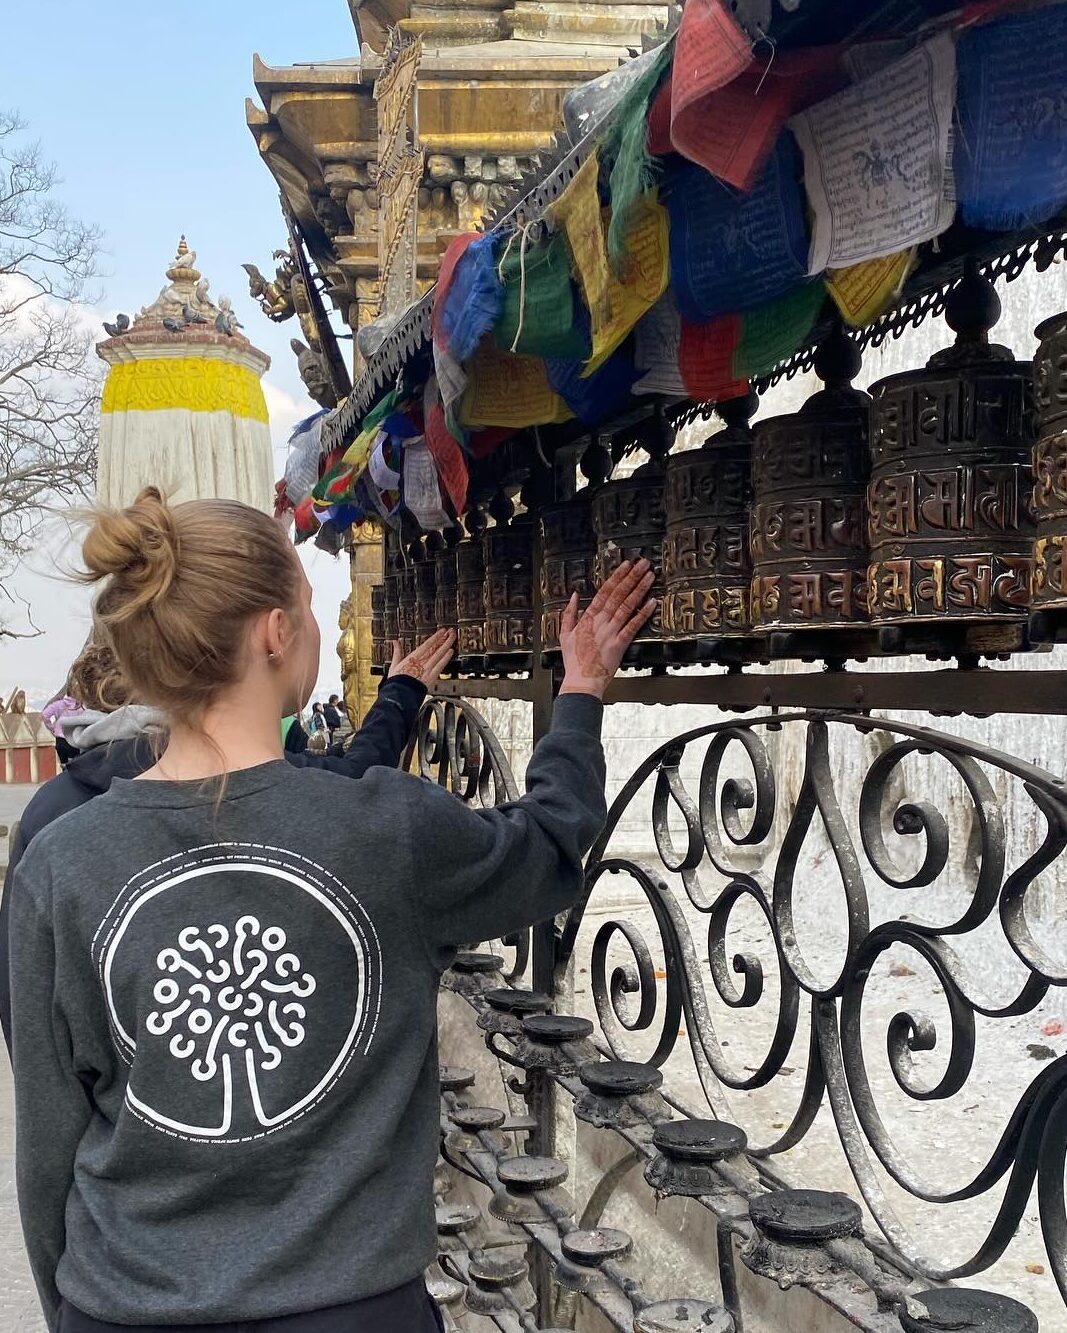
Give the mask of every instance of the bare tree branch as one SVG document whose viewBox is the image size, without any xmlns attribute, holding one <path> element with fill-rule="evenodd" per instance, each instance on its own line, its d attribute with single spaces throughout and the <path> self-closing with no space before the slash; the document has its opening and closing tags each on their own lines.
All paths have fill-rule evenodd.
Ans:
<svg viewBox="0 0 1067 1333">
<path fill-rule="evenodd" d="M 100 231 L 71 217 L 55 196 L 56 168 L 44 158 L 39 145 L 22 140 L 23 123 L 16 113 L 0 110 L 0 592 L 13 602 L 1 580 L 30 549 L 47 514 L 93 493 L 101 371 L 93 355 L 94 332 L 87 314 L 88 288 L 96 274 Z M 38 632 L 25 611 L 19 611 L 17 627 L 0 606 L 0 638 L 32 637 Z"/>
</svg>

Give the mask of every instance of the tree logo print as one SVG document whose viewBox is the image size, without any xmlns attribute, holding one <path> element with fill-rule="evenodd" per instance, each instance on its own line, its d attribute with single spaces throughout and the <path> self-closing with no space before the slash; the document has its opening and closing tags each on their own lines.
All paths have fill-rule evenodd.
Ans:
<svg viewBox="0 0 1067 1333">
<path fill-rule="evenodd" d="M 353 1059 L 368 1053 L 380 1019 L 383 987 L 381 947 L 373 920 L 344 883 L 323 866 L 287 850 L 261 844 L 223 843 L 192 849 L 142 869 L 123 886 L 94 936 L 93 951 L 117 1055 L 128 1068 L 125 1096 L 127 1110 L 157 1131 L 192 1142 L 217 1145 L 250 1142 L 285 1128 L 317 1110 L 336 1089 Z"/>
<path fill-rule="evenodd" d="M 245 1065 L 254 1103 L 259 1106 L 256 1072 L 277 1070 L 287 1051 L 305 1042 L 307 1011 L 303 1002 L 315 993 L 316 981 L 293 952 L 284 951 L 287 941 L 286 931 L 275 925 L 262 930 L 259 920 L 250 915 L 240 918 L 232 932 L 222 924 L 210 925 L 202 935 L 196 926 L 188 926 L 178 934 L 178 947 L 167 947 L 157 955 L 157 968 L 165 974 L 154 985 L 153 997 L 158 1007 L 147 1016 L 146 1029 L 155 1036 L 169 1036 L 169 1051 L 177 1060 L 188 1061 L 192 1078 L 209 1083 L 221 1074 L 220 1060 L 230 1054 Z"/>
</svg>

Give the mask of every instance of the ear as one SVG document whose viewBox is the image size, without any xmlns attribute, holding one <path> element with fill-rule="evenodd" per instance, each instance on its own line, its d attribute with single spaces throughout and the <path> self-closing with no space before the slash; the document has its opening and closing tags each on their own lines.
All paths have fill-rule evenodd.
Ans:
<svg viewBox="0 0 1067 1333">
<path fill-rule="evenodd" d="M 273 660 L 281 659 L 292 638 L 292 632 L 286 612 L 280 608 L 273 608 L 265 618 L 263 631 L 264 639 L 264 655 Z"/>
</svg>

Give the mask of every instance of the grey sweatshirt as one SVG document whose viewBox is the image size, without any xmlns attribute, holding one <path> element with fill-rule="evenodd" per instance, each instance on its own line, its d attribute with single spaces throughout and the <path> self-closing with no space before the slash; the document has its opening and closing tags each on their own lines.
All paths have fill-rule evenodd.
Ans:
<svg viewBox="0 0 1067 1333">
<path fill-rule="evenodd" d="M 605 819 L 601 705 L 590 696 L 568 695 L 557 701 L 552 731 L 535 750 L 521 801 L 475 812 L 433 784 L 390 769 L 372 769 L 360 782 L 276 762 L 233 773 L 217 810 L 215 784 L 115 781 L 109 793 L 56 821 L 33 840 L 17 872 L 11 928 L 18 1190 L 28 1250 L 47 1316 L 53 1326 L 60 1293 L 92 1317 L 122 1324 L 186 1324 L 257 1320 L 357 1301 L 414 1279 L 436 1254 L 431 1179 L 439 1141 L 435 994 L 456 945 L 490 939 L 555 915 L 578 898 L 582 858 Z"/>
</svg>

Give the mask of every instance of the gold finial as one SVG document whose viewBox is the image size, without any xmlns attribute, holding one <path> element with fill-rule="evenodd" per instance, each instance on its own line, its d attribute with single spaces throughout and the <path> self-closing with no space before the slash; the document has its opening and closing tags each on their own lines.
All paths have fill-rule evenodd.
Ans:
<svg viewBox="0 0 1067 1333">
<path fill-rule="evenodd" d="M 189 253 L 189 249 L 185 234 L 182 234 L 178 243 L 176 258 L 180 258 Z"/>
</svg>

